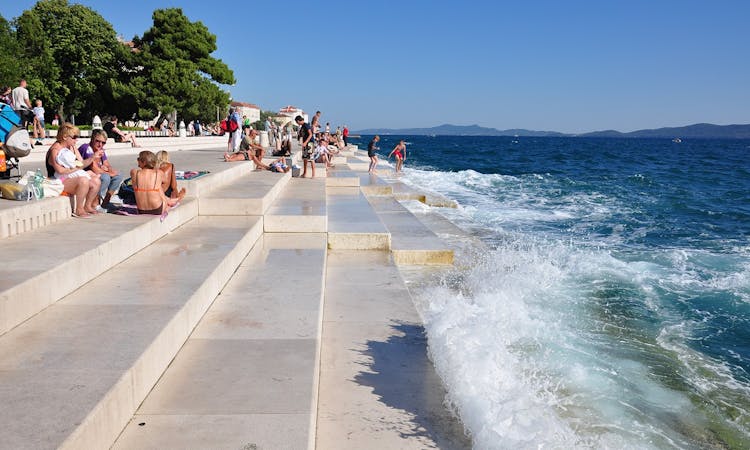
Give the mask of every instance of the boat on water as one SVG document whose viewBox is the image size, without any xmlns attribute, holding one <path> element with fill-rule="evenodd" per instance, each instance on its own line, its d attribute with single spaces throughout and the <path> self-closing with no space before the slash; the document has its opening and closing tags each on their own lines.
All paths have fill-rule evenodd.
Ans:
<svg viewBox="0 0 750 450">
<path fill-rule="evenodd" d="M 681 143 L 682 141 L 681 139 L 677 137 L 678 138 L 674 138 L 673 137 L 672 142 L 677 143 Z"/>
</svg>

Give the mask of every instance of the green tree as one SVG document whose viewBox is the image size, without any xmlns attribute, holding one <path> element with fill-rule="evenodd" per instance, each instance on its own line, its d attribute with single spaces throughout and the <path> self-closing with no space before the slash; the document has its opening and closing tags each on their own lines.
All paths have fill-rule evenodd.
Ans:
<svg viewBox="0 0 750 450">
<path fill-rule="evenodd" d="M 15 87 L 20 79 L 24 76 L 22 68 L 18 60 L 18 56 L 21 52 L 21 48 L 16 38 L 16 35 L 9 22 L 0 14 L 0 86 L 8 86 Z"/>
<path fill-rule="evenodd" d="M 33 8 L 24 12 L 16 21 L 17 42 L 24 44 L 23 57 L 29 68 L 29 89 L 33 97 L 40 97 L 49 104 L 57 104 L 62 116 L 76 114 L 80 122 L 90 120 L 93 115 L 105 113 L 107 106 L 113 103 L 113 84 L 122 68 L 127 49 L 117 38 L 113 27 L 100 15 L 90 8 L 77 4 L 70 5 L 67 0 L 39 0 Z"/>
<path fill-rule="evenodd" d="M 119 94 L 133 96 L 139 107 L 137 116 L 149 120 L 160 113 L 168 114 L 176 110 L 179 117 L 187 122 L 191 120 L 213 121 L 216 107 L 224 109 L 229 102 L 229 95 L 216 84 L 231 84 L 235 82 L 233 73 L 226 64 L 210 55 L 217 49 L 215 36 L 200 22 L 190 22 L 179 7 L 153 11 L 153 26 L 140 38 L 134 37 L 136 65 L 139 69 L 127 84 L 123 83 L 119 88 Z"/>
</svg>

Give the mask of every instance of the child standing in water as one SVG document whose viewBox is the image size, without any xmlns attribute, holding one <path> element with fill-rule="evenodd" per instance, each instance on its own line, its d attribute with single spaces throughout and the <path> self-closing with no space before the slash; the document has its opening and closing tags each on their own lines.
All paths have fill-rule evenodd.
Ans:
<svg viewBox="0 0 750 450">
<path fill-rule="evenodd" d="M 404 140 L 402 138 L 396 146 L 388 156 L 389 159 L 393 154 L 396 158 L 396 171 L 397 173 L 401 171 L 403 166 L 404 161 L 406 156 L 406 145 Z"/>
<path fill-rule="evenodd" d="M 377 173 L 376 169 L 378 162 L 378 158 L 375 152 L 380 149 L 376 145 L 380 139 L 377 134 L 370 142 L 368 145 L 368 157 L 370 157 L 370 163 L 368 173 Z"/>
</svg>

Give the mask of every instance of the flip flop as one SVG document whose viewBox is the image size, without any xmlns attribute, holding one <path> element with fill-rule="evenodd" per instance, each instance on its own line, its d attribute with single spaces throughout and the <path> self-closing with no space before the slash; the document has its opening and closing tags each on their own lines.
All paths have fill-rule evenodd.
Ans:
<svg viewBox="0 0 750 450">
<path fill-rule="evenodd" d="M 92 216 L 90 214 L 82 215 L 76 213 L 72 213 L 72 217 L 76 218 L 85 219 L 90 219 Z"/>
</svg>

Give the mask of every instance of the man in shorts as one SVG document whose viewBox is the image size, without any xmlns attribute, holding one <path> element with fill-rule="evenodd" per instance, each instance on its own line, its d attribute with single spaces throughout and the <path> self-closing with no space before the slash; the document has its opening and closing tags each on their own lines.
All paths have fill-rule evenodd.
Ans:
<svg viewBox="0 0 750 450">
<path fill-rule="evenodd" d="M 33 124 L 34 118 L 34 114 L 32 110 L 32 106 L 27 88 L 27 82 L 25 79 L 21 79 L 18 87 L 13 90 L 11 95 L 14 109 L 21 119 L 21 128 L 27 129 L 29 123 Z"/>
<path fill-rule="evenodd" d="M 240 144 L 239 151 L 231 154 L 225 153 L 224 158 L 226 162 L 239 161 L 253 161 L 258 169 L 259 168 L 269 170 L 269 166 L 265 165 L 262 161 L 265 151 L 261 145 L 255 143 L 255 139 L 258 135 L 258 131 L 253 129 L 247 129 L 246 133 Z"/>
<path fill-rule="evenodd" d="M 313 132 L 309 124 L 305 123 L 303 117 L 299 115 L 295 117 L 295 121 L 299 128 L 298 132 L 301 140 L 302 149 L 303 169 L 301 176 L 303 179 L 306 175 L 308 162 L 310 164 L 312 173 L 311 178 L 315 178 L 315 163 L 313 159 L 313 146 L 311 141 L 313 136 Z"/>
</svg>

